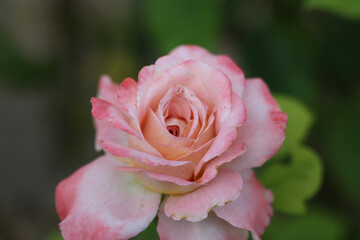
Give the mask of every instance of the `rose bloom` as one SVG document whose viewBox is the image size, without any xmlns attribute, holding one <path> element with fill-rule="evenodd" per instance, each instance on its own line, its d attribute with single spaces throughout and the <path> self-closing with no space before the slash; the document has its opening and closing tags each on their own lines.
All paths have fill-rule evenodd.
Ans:
<svg viewBox="0 0 360 240">
<path fill-rule="evenodd" d="M 258 239 L 268 225 L 273 212 L 271 205 L 272 195 L 270 191 L 265 189 L 257 179 L 252 168 L 261 166 L 277 152 L 284 140 L 287 117 L 274 99 L 265 83 L 260 79 L 245 79 L 242 71 L 228 56 L 211 54 L 203 48 L 195 46 L 180 46 L 172 51 L 169 55 L 159 58 L 154 65 L 144 67 L 139 74 L 137 82 L 127 77 L 120 85 L 114 84 L 108 76 L 101 76 L 97 98 L 91 98 L 92 114 L 95 118 L 96 136 L 96 148 L 105 150 L 105 154 L 78 170 L 59 184 L 56 189 L 56 208 L 61 221 L 59 225 L 63 237 L 67 240 L 110 240 L 129 239 L 145 229 L 158 215 L 157 230 L 161 240 L 201 240 L 247 239 L 250 231 L 254 239 Z"/>
</svg>

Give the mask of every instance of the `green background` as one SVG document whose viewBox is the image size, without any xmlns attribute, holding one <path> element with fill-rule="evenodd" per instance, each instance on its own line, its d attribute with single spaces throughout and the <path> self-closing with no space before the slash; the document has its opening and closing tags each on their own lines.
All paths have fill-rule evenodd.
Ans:
<svg viewBox="0 0 360 240">
<path fill-rule="evenodd" d="M 94 130 L 92 124 L 90 98 L 96 94 L 99 74 L 108 73 L 117 83 L 128 76 L 136 79 L 141 66 L 149 65 L 179 44 L 199 44 L 214 53 L 230 55 L 249 77 L 260 77 L 265 80 L 283 107 L 289 114 L 289 137 L 283 150 L 262 169 L 258 171 L 261 180 L 278 196 L 274 203 L 275 215 L 263 238 L 271 240 L 294 239 L 325 240 L 360 239 L 360 126 L 360 60 L 360 0 L 241 0 L 105 0 L 6 0 L 0 2 L 0 156 L 0 239 L 40 239 L 51 240 L 60 239 L 57 228 L 58 220 L 55 210 L 53 196 L 56 183 L 100 154 L 94 151 Z M 139 239 L 155 239 L 153 224 Z"/>
</svg>

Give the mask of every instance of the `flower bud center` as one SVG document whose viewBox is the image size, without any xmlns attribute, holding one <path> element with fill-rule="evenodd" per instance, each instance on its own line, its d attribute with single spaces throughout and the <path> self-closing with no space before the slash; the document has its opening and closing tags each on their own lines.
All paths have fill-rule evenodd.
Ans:
<svg viewBox="0 0 360 240">
<path fill-rule="evenodd" d="M 175 125 L 170 125 L 172 126 L 167 126 L 167 130 L 170 131 L 168 132 L 174 136 L 178 137 L 180 132 L 179 127 Z"/>
<path fill-rule="evenodd" d="M 165 122 L 168 132 L 174 136 L 178 137 L 182 137 L 184 136 L 187 125 L 187 121 L 178 118 L 174 118 L 168 117 L 170 118 L 165 119 Z"/>
</svg>

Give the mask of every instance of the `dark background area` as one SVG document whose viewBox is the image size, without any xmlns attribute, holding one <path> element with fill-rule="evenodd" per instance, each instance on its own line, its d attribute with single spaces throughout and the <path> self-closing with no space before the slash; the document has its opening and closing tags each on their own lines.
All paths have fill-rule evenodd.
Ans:
<svg viewBox="0 0 360 240">
<path fill-rule="evenodd" d="M 137 80 L 137 74 L 142 67 L 154 63 L 156 59 L 180 44 L 199 44 L 214 53 L 230 55 L 244 71 L 247 77 L 261 77 L 267 82 L 273 92 L 290 95 L 302 101 L 314 114 L 315 122 L 306 141 L 321 156 L 324 167 L 323 186 L 314 199 L 309 202 L 309 211 L 318 212 L 333 222 L 324 230 L 330 232 L 336 228 L 341 239 L 360 239 L 360 126 L 360 77 L 360 1 L 352 0 L 343 1 L 321 0 L 294 1 L 278 0 L 210 0 L 178 1 L 157 0 L 153 1 L 127 0 L 0 0 L 0 200 L 0 239 L 30 240 L 35 239 L 56 239 L 58 219 L 55 210 L 53 197 L 56 184 L 76 169 L 99 155 L 94 149 L 94 131 L 91 114 L 90 98 L 95 95 L 99 76 L 104 73 L 111 75 L 117 83 L 129 76 Z M 301 218 L 301 223 L 286 228 L 291 234 L 298 235 L 298 231 L 310 231 L 323 219 L 309 215 Z M 334 236 L 316 238 L 316 232 L 309 239 L 330 239 Z"/>
</svg>

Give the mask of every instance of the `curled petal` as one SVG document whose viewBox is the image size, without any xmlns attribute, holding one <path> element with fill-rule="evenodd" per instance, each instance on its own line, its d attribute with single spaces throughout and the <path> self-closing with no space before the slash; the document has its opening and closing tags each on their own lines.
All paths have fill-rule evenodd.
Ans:
<svg viewBox="0 0 360 240">
<path fill-rule="evenodd" d="M 246 80 L 244 100 L 247 112 L 247 119 L 245 124 L 238 129 L 237 139 L 233 142 L 238 143 L 247 143 L 247 151 L 240 157 L 230 163 L 230 167 L 231 167 L 240 171 L 260 166 L 274 155 L 282 145 L 285 138 L 285 131 L 287 119 L 287 115 L 283 112 L 281 110 L 279 106 L 272 96 L 266 84 L 260 79 Z"/>
<path fill-rule="evenodd" d="M 165 203 L 164 208 L 165 213 L 168 217 L 172 217 L 175 220 L 185 219 L 192 222 L 198 222 L 206 218 L 212 209 L 217 206 L 223 206 L 239 197 L 242 187 L 242 180 L 239 173 L 230 169 L 222 168 L 214 179 L 206 185 L 205 185 L 190 193 L 183 195 L 173 195 L 169 196 Z"/>
<path fill-rule="evenodd" d="M 112 123 L 114 128 L 116 128 L 125 132 L 133 135 L 139 138 L 142 138 L 141 134 L 134 129 L 131 125 L 131 119 L 123 112 L 118 108 L 114 105 L 106 101 L 102 100 L 98 98 L 93 98 L 91 99 L 92 107 L 92 114 L 96 120 L 103 121 L 107 121 Z"/>
<path fill-rule="evenodd" d="M 99 140 L 101 141 L 101 145 L 104 150 L 110 154 L 114 156 L 128 158 L 135 158 L 139 161 L 150 166 L 179 166 L 191 163 L 190 161 L 174 161 L 163 159 L 165 158 L 155 156 L 148 153 L 142 152 L 129 147 L 124 146 L 120 144 L 111 142 L 106 140 Z"/>
<path fill-rule="evenodd" d="M 165 173 L 171 176 L 177 177 L 185 179 L 193 179 L 193 171 L 196 165 L 191 161 L 186 160 L 182 161 L 175 161 L 167 160 L 160 156 L 155 156 L 151 154 L 144 152 L 136 150 L 136 149 L 112 142 L 103 140 L 101 143 L 102 148 L 110 154 L 117 157 L 121 161 L 126 163 L 129 166 L 139 168 L 156 173 Z"/>
<path fill-rule="evenodd" d="M 229 115 L 226 120 L 222 122 L 218 134 L 215 139 L 213 144 L 209 150 L 201 160 L 197 166 L 195 170 L 195 176 L 198 176 L 202 169 L 204 164 L 215 157 L 219 156 L 227 150 L 235 139 L 237 135 L 237 127 L 241 126 L 246 121 L 246 115 L 245 106 L 241 98 L 237 94 L 233 93 L 232 98 L 232 106 L 231 111 Z"/>
<path fill-rule="evenodd" d="M 117 97 L 122 108 L 122 109 L 135 119 L 137 119 L 137 83 L 131 78 L 126 78 L 120 85 L 117 92 Z"/>
<path fill-rule="evenodd" d="M 97 151 L 101 151 L 101 146 L 98 141 L 100 139 L 105 137 L 121 143 L 126 144 L 126 135 L 123 131 L 115 129 L 112 124 L 104 121 L 100 121 L 94 118 L 94 123 L 96 131 L 95 143 L 95 147 Z M 117 106 L 120 106 L 118 100 L 116 99 L 115 95 L 119 88 L 119 85 L 113 83 L 110 77 L 106 75 L 102 75 L 99 81 L 98 92 L 97 94 L 98 98 L 102 99 Z"/>
<path fill-rule="evenodd" d="M 154 191 L 165 194 L 184 194 L 193 191 L 201 186 L 201 184 L 185 180 L 185 179 L 174 176 L 149 171 L 141 168 L 127 167 L 120 167 L 119 170 L 132 173 L 135 176 L 146 186 Z"/>
<path fill-rule="evenodd" d="M 207 218 L 200 222 L 195 223 L 184 220 L 180 220 L 176 221 L 171 218 L 166 216 L 164 211 L 162 206 L 158 214 L 159 219 L 158 221 L 157 230 L 161 240 L 182 240 L 186 239 L 203 240 L 203 239 L 210 240 L 248 240 L 248 231 L 243 229 L 236 228 L 229 224 L 225 221 L 219 218 L 212 212 L 211 212 Z"/>
<path fill-rule="evenodd" d="M 170 55 L 182 60 L 187 60 L 192 59 L 201 61 L 209 65 L 209 66 L 217 68 L 223 72 L 228 76 L 231 81 L 233 91 L 239 95 L 239 96 L 243 96 L 245 81 L 244 73 L 242 71 L 237 65 L 229 56 L 223 55 L 214 55 L 209 52 L 203 48 L 198 46 L 184 45 L 174 49 L 170 54 Z"/>
<path fill-rule="evenodd" d="M 215 121 L 214 112 L 212 112 L 201 129 L 196 140 L 192 146 L 196 148 L 201 146 L 207 142 L 211 139 L 212 139 L 216 136 Z"/>
<path fill-rule="evenodd" d="M 243 190 L 239 198 L 233 202 L 226 205 L 226 206 L 213 208 L 217 216 L 225 220 L 235 227 L 242 228 L 250 231 L 259 239 L 268 225 L 270 221 L 273 211 L 270 204 L 272 200 L 269 196 L 269 192 L 265 190 L 252 171 L 248 170 L 249 171 L 242 172 L 241 175 L 244 180 L 244 185 Z"/>
<path fill-rule="evenodd" d="M 161 195 L 155 192 L 150 191 L 130 175 L 125 173 L 119 172 L 116 168 L 122 165 L 120 161 L 104 156 L 83 167 L 69 177 L 64 180 L 57 186 L 55 198 L 58 214 L 62 221 L 59 225 L 63 238 L 69 240 L 88 240 L 86 239 L 101 240 L 106 239 L 110 240 L 127 239 L 136 235 L 147 227 L 156 215 L 160 201 Z"/>
<path fill-rule="evenodd" d="M 233 144 L 225 153 L 211 161 L 205 168 L 204 172 L 201 177 L 201 178 L 195 181 L 203 184 L 208 182 L 214 178 L 217 174 L 218 173 L 218 169 L 224 164 L 230 162 L 237 157 L 243 154 L 246 150 L 246 145 L 244 144 Z"/>
<path fill-rule="evenodd" d="M 138 80 L 137 103 L 139 111 L 139 116 L 140 122 L 144 118 L 149 107 L 150 103 L 146 97 L 148 91 L 152 91 L 151 87 L 153 86 L 153 82 L 161 77 L 164 71 L 165 71 L 169 68 L 180 64 L 182 61 L 174 57 L 168 55 L 162 57 L 158 59 L 154 65 L 148 66 L 144 66 L 139 73 Z"/>
<path fill-rule="evenodd" d="M 169 132 L 161 123 L 155 114 L 151 109 L 149 109 L 147 117 L 143 127 L 143 133 L 146 140 L 156 143 L 163 144 L 171 144 L 185 147 L 189 147 L 192 145 L 193 141 L 194 140 L 186 138 L 180 137 L 176 137 L 169 133 Z M 171 155 L 171 153 L 167 153 L 166 155 Z"/>
<path fill-rule="evenodd" d="M 116 94 L 119 89 L 119 84 L 117 84 L 113 83 L 111 78 L 110 77 L 106 75 L 102 75 L 100 78 L 99 82 L 98 89 L 97 97 L 111 103 L 118 107 L 120 107 L 120 103 L 119 102 Z"/>
<path fill-rule="evenodd" d="M 200 160 L 206 153 L 212 145 L 214 141 L 214 139 L 212 139 L 195 150 L 192 151 L 187 154 L 177 158 L 174 157 L 176 156 L 172 156 L 172 159 L 176 159 L 176 161 L 191 161 L 195 163 L 198 163 Z"/>
<path fill-rule="evenodd" d="M 160 75 L 158 79 L 141 80 L 152 82 L 151 87 L 146 91 L 144 93 L 143 105 L 140 105 L 142 116 L 145 117 L 145 112 L 150 108 L 154 110 L 157 109 L 157 105 L 169 89 L 175 84 L 180 84 L 192 89 L 200 100 L 208 106 L 210 113 L 214 108 L 217 110 L 216 115 L 216 121 L 220 122 L 226 118 L 230 111 L 231 103 L 231 96 L 232 92 L 230 79 L 219 70 L 210 67 L 204 63 L 192 60 L 188 60 L 174 67 L 168 69 Z M 146 78 L 152 76 L 151 74 L 145 74 L 141 78 Z"/>
<path fill-rule="evenodd" d="M 114 128 L 112 123 L 107 121 L 103 121 L 95 120 L 94 123 L 96 131 L 95 144 L 95 148 L 98 152 L 102 149 L 101 142 L 98 140 L 103 139 L 108 139 L 109 141 L 116 142 L 123 145 L 127 145 L 127 134 L 123 131 Z"/>
</svg>

